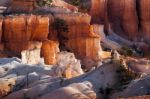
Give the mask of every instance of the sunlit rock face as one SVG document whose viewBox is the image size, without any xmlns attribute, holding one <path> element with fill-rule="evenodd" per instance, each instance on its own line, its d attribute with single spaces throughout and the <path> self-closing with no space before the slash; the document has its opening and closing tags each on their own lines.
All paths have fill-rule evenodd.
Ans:
<svg viewBox="0 0 150 99">
<path fill-rule="evenodd" d="M 44 58 L 44 60 L 45 64 L 56 64 L 56 58 L 57 54 L 60 50 L 59 49 L 59 45 L 58 41 L 54 41 L 48 40 L 47 41 L 43 41 L 42 48 L 41 49 L 41 53 Z"/>
<path fill-rule="evenodd" d="M 63 75 L 61 74 L 60 75 L 65 77 L 67 78 L 71 78 L 79 76 L 83 74 L 83 70 L 81 68 L 81 64 L 79 60 L 77 60 L 74 54 L 69 52 L 64 51 L 62 52 L 57 53 L 56 62 L 57 60 L 57 65 L 60 66 L 60 70 L 58 67 L 57 71 L 59 75 L 59 72 L 61 73 L 61 71 L 64 71 L 64 74 Z"/>
<path fill-rule="evenodd" d="M 72 14 L 68 15 L 64 14 L 56 14 L 55 17 L 58 18 L 65 20 L 65 21 L 68 26 L 68 32 L 62 33 L 61 34 L 64 39 L 60 39 L 65 45 L 66 48 L 73 52 L 74 52 L 77 57 L 77 58 L 82 59 L 85 57 L 91 57 L 91 59 L 98 60 L 100 59 L 99 54 L 101 50 L 100 41 L 100 36 L 95 33 L 94 34 L 93 28 L 90 24 L 90 16 L 89 16 L 85 14 Z"/>
<path fill-rule="evenodd" d="M 34 45 L 33 41 L 35 41 L 43 43 L 41 53 L 44 58 L 46 64 L 56 64 L 55 57 L 59 49 L 62 50 L 66 50 L 75 53 L 76 57 L 82 60 L 85 57 L 90 57 L 91 59 L 98 60 L 102 57 L 100 57 L 100 52 L 102 51 L 100 43 L 100 36 L 94 32 L 93 28 L 94 27 L 90 25 L 91 18 L 89 15 L 80 13 L 57 13 L 57 11 L 53 10 L 54 14 L 52 16 L 51 14 L 47 15 L 22 15 L 24 14 L 18 15 L 12 15 L 1 18 L 1 24 L 3 24 L 3 28 L 1 25 L 1 33 L 3 36 L 1 43 L 4 44 L 4 48 L 5 50 L 13 52 L 14 55 L 19 56 L 20 56 L 21 51 L 26 50 L 33 50 L 32 45 Z M 67 31 L 63 32 L 63 30 L 60 32 L 58 27 L 53 25 L 57 23 L 62 22 L 66 27 Z M 61 48 L 64 47 L 64 49 Z"/>
<path fill-rule="evenodd" d="M 17 55 L 19 55 L 20 54 L 22 50 L 33 49 L 34 45 L 37 46 L 39 45 L 35 45 L 33 41 L 40 41 L 47 40 L 48 35 L 49 31 L 49 17 L 45 16 L 27 15 L 11 15 L 13 16 L 8 16 L 3 20 L 3 24 L 4 28 L 2 28 L 3 32 L 3 36 L 2 40 L 5 45 L 5 50 L 11 51 Z"/>
<path fill-rule="evenodd" d="M 74 52 L 77 57 L 77 58 L 82 59 L 85 57 L 91 57 L 91 59 L 98 60 L 100 59 L 99 54 L 101 50 L 100 41 L 100 37 L 95 32 L 94 34 L 93 28 L 90 24 L 91 17 L 90 16 L 86 14 L 82 14 L 78 13 L 79 14 L 54 14 L 55 18 L 57 18 L 65 20 L 65 21 L 68 26 L 68 32 L 64 32 L 57 34 L 63 36 L 59 38 L 60 42 L 64 44 L 65 48 L 72 52 Z"/>
<path fill-rule="evenodd" d="M 2 79 L 1 77 L 0 82 L 0 98 L 1 98 L 6 95 L 12 91 L 12 86 L 15 85 L 15 79 L 8 79 L 10 80 L 6 79 Z"/>
<path fill-rule="evenodd" d="M 2 41 L 2 29 L 3 31 L 2 27 L 3 21 L 3 17 L 0 17 L 0 44 Z"/>
<path fill-rule="evenodd" d="M 4 26 L 4 28 L 2 28 L 4 31 L 4 36 L 3 41 L 10 43 L 15 42 L 20 42 L 36 40 L 37 41 L 46 40 L 48 36 L 49 30 L 49 18 L 48 16 L 34 15 L 10 15 L 12 16 L 7 16 L 5 17 L 3 22 Z"/>
</svg>

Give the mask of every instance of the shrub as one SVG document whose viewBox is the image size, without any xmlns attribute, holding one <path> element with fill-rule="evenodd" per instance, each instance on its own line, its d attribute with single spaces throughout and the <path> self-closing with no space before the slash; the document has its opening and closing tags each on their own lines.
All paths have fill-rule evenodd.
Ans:
<svg viewBox="0 0 150 99">
<path fill-rule="evenodd" d="M 37 0 L 37 4 L 40 6 L 51 6 L 51 2 L 54 0 Z"/>
<path fill-rule="evenodd" d="M 122 47 L 122 52 L 121 53 L 126 56 L 132 56 L 133 54 L 133 49 L 132 49 L 128 47 Z"/>
<path fill-rule="evenodd" d="M 57 32 L 58 34 L 68 32 L 68 26 L 66 22 L 62 19 L 57 18 L 54 20 L 53 27 Z"/>
<path fill-rule="evenodd" d="M 75 6 L 79 6 L 80 5 L 80 1 L 82 0 L 70 0 L 69 3 Z"/>
<path fill-rule="evenodd" d="M 116 74 L 117 72 L 118 80 L 119 80 L 116 88 L 117 90 L 121 91 L 125 89 L 127 84 L 131 83 L 129 82 L 135 79 L 140 77 L 140 74 L 136 73 L 133 71 L 127 69 L 123 64 L 123 60 L 118 60 L 120 61 L 116 62 L 115 63 L 117 67 Z"/>
</svg>

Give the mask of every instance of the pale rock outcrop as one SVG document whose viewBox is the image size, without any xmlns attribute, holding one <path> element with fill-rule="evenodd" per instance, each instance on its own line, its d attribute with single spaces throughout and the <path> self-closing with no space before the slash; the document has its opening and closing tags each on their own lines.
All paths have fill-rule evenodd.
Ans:
<svg viewBox="0 0 150 99">
<path fill-rule="evenodd" d="M 17 91 L 23 88 L 32 88 L 33 86 L 37 86 L 44 83 L 52 83 L 50 84 L 60 82 L 64 79 L 60 78 L 61 77 L 70 78 L 82 75 L 83 73 L 80 63 L 74 56 L 74 54 L 65 52 L 62 52 L 57 56 L 59 59 L 57 63 L 60 64 L 57 66 L 45 66 L 45 65 L 41 63 L 37 65 L 32 65 L 22 64 L 21 60 L 15 59 L 16 58 L 8 59 L 0 59 L 1 64 L 0 73 L 0 84 L 1 82 L 0 89 L 0 93 L 1 91 L 0 97 L 7 95 L 11 92 Z M 68 61 L 67 59 L 65 63 L 65 58 L 67 58 L 68 56 Z M 72 57 L 72 58 L 70 61 L 69 58 Z M 61 66 L 58 66 L 60 65 L 61 63 Z M 62 59 L 64 60 L 61 60 Z M 71 66 L 68 66 L 69 65 Z"/>
<path fill-rule="evenodd" d="M 21 52 L 22 59 L 22 63 L 27 64 L 38 64 L 39 63 L 41 58 L 40 57 L 40 49 L 33 49 L 31 50 L 25 50 Z"/>
<path fill-rule="evenodd" d="M 95 94 L 99 92 L 99 88 L 105 88 L 113 86 L 115 83 L 116 85 L 116 68 L 111 64 L 107 64 L 103 66 L 102 66 L 97 69 L 86 74 L 72 79 L 66 80 L 63 79 L 60 81 L 53 83 L 47 82 L 49 83 L 44 83 L 37 85 L 36 85 L 32 87 L 20 90 L 9 95 L 3 98 L 4 99 L 9 99 L 11 96 L 11 98 L 20 99 L 24 98 L 24 96 L 30 98 L 39 98 L 43 96 L 43 98 L 47 98 L 45 97 L 50 96 L 54 97 L 51 99 L 55 99 L 60 96 L 55 95 L 60 92 L 64 93 L 64 96 L 60 95 L 62 99 L 66 97 L 69 97 L 69 99 L 77 99 L 70 96 L 70 94 L 77 93 L 78 93 L 82 96 L 87 97 L 87 99 L 90 99 L 91 97 L 95 98 Z M 87 88 L 87 91 L 85 91 L 83 90 Z M 91 94 L 87 93 L 90 92 L 91 92 Z M 44 96 L 45 95 L 47 96 Z"/>
<path fill-rule="evenodd" d="M 82 98 L 87 99 L 96 99 L 96 93 L 92 90 L 92 86 L 91 83 L 87 82 L 82 82 L 84 83 L 76 83 L 69 85 L 69 86 L 58 89 L 50 93 L 45 95 L 38 99 L 48 99 L 46 98 L 51 97 L 53 99 L 60 99 L 58 98 L 65 99 L 84 99 Z"/>
<path fill-rule="evenodd" d="M 127 63 L 129 68 L 131 68 L 131 70 L 132 70 L 139 73 L 150 74 L 150 61 L 148 59 L 144 58 L 141 59 L 137 58 L 129 58 L 131 57 L 127 58 L 126 63 Z"/>
<path fill-rule="evenodd" d="M 83 70 L 81 69 L 81 65 L 79 60 L 76 59 L 73 53 L 65 52 L 61 52 L 57 54 L 57 59 L 56 57 L 57 63 L 57 65 L 61 67 L 62 68 L 59 68 L 55 71 L 58 72 L 58 75 L 60 71 L 60 75 L 62 75 L 61 72 L 62 70 L 65 71 L 64 76 L 67 78 L 72 78 L 83 74 Z"/>
<path fill-rule="evenodd" d="M 34 45 L 33 43 L 33 47 L 32 45 L 33 49 L 25 50 L 24 49 L 21 53 L 22 63 L 25 64 L 32 64 L 30 65 L 34 64 L 38 64 L 40 62 L 41 56 L 40 58 L 41 50 L 40 51 L 42 44 L 43 43 L 37 42 L 36 41 Z M 30 45 L 30 47 L 31 47 L 31 46 Z"/>
<path fill-rule="evenodd" d="M 10 93 L 13 89 L 12 89 L 15 84 L 15 80 L 13 79 L 2 79 L 1 77 L 0 82 L 0 98 Z"/>
</svg>

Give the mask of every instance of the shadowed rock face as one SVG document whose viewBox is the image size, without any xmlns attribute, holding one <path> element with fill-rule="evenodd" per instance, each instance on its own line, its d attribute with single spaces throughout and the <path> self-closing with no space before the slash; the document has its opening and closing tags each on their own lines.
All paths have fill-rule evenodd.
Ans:
<svg viewBox="0 0 150 99">
<path fill-rule="evenodd" d="M 146 98 L 141 98 L 143 97 L 140 98 L 141 97 L 138 98 L 138 95 L 139 96 L 148 95 L 149 95 L 150 89 L 150 83 L 149 85 L 150 76 L 145 76 L 145 77 L 132 81 L 125 90 L 119 93 L 115 93 L 114 96 L 113 94 L 111 99 L 116 99 L 117 97 L 121 97 L 125 98 L 132 97 L 128 99 L 131 99 L 150 99 L 145 97 Z M 137 96 L 137 97 L 137 98 L 134 98 L 135 97 Z M 146 96 L 148 97 L 150 96 Z"/>
<path fill-rule="evenodd" d="M 0 0 L 0 6 L 7 6 L 7 7 L 11 4 L 12 0 Z"/>
<path fill-rule="evenodd" d="M 91 22 L 95 23 L 104 24 L 110 23 L 112 27 L 115 32 L 116 33 L 126 38 L 133 40 L 137 39 L 141 39 L 141 37 L 145 40 L 149 42 L 148 38 L 150 38 L 149 35 L 150 37 L 150 20 L 149 22 L 150 16 L 150 10 L 149 5 L 150 7 L 150 1 L 148 0 L 119 0 L 121 1 L 115 0 L 82 0 L 83 5 L 87 7 L 88 9 L 89 5 L 91 5 L 90 9 L 88 12 L 91 16 L 93 21 Z M 103 22 L 105 23 L 102 23 Z"/>
</svg>

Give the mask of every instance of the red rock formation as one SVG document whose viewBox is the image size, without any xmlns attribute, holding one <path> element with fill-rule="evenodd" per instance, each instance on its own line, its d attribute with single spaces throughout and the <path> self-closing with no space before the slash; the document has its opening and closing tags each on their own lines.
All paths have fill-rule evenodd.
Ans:
<svg viewBox="0 0 150 99">
<path fill-rule="evenodd" d="M 149 37 L 150 27 L 149 22 L 150 16 L 149 11 L 150 13 L 149 5 L 150 7 L 150 1 L 146 0 L 119 0 L 121 1 L 115 0 L 83 0 L 82 4 L 80 5 L 87 8 L 90 7 L 90 11 L 86 11 L 91 15 L 92 19 L 92 23 L 96 23 L 101 24 L 101 23 L 106 25 L 106 29 L 108 29 L 107 26 L 108 22 L 110 23 L 114 32 L 120 35 L 121 36 L 131 40 L 138 40 L 142 38 L 140 37 L 144 37 L 145 40 L 149 42 L 150 35 Z M 107 18 L 108 15 L 108 20 Z M 103 22 L 105 23 L 102 23 Z"/>
<path fill-rule="evenodd" d="M 106 10 L 107 0 L 87 0 L 89 1 L 85 0 L 85 2 L 90 2 L 91 3 L 91 7 L 89 12 L 88 13 L 92 16 L 92 20 L 90 20 L 94 23 L 104 23 Z"/>
<path fill-rule="evenodd" d="M 40 41 L 45 40 L 47 40 L 49 31 L 49 17 L 47 16 L 39 16 L 31 15 L 33 16 L 29 16 L 29 18 L 27 18 L 29 23 L 26 24 L 28 24 L 28 28 L 27 29 L 30 34 L 31 32 L 31 36 L 30 40 Z"/>
<path fill-rule="evenodd" d="M 5 18 L 4 23 L 4 34 L 3 32 L 4 36 L 3 40 L 6 42 L 21 42 L 28 41 L 30 39 L 30 35 L 32 34 L 27 35 L 29 34 L 27 34 L 25 28 L 26 30 L 26 23 L 25 16 L 9 16 Z"/>
<path fill-rule="evenodd" d="M 48 16 L 28 15 L 15 15 L 13 16 L 9 16 L 5 17 L 3 24 L 4 28 L 3 29 L 3 43 L 5 43 L 5 49 L 12 52 L 18 56 L 19 54 L 19 57 L 22 50 L 35 49 L 32 47 L 30 47 L 34 44 L 30 41 L 41 41 L 46 40 L 48 39 L 49 27 L 49 18 Z"/>
<path fill-rule="evenodd" d="M 81 38 L 69 39 L 66 44 L 66 47 L 72 51 L 73 52 L 74 52 L 77 57 L 77 58 L 82 59 L 84 59 L 86 57 L 90 57 L 90 58 L 95 60 L 99 60 L 100 58 L 99 54 L 101 50 L 100 43 L 100 39 L 98 38 L 92 38 L 88 37 L 90 38 Z"/>
<path fill-rule="evenodd" d="M 3 28 L 2 30 L 3 17 L 0 17 L 0 44 L 2 40 L 2 32 Z"/>
<path fill-rule="evenodd" d="M 11 16 L 5 17 L 4 24 L 4 39 L 2 39 L 6 42 L 23 42 L 33 40 L 39 41 L 44 40 L 46 40 L 48 36 L 49 30 L 49 17 L 45 16 L 28 15 L 20 15 L 18 16 Z"/>
<path fill-rule="evenodd" d="M 128 37 L 129 39 L 133 39 L 137 37 L 138 35 L 138 22 L 136 8 L 136 4 L 135 0 L 119 0 L 121 1 L 115 0 L 108 0 L 108 11 L 109 19 L 112 24 L 113 29 L 117 34 Z"/>
<path fill-rule="evenodd" d="M 45 65 L 46 64 L 52 64 L 50 65 L 55 64 L 56 64 L 56 58 L 57 54 L 59 51 L 59 43 L 56 41 L 46 40 L 48 41 L 44 41 L 42 45 L 41 52 L 41 53 L 44 58 Z"/>
<path fill-rule="evenodd" d="M 65 48 L 73 52 L 78 58 L 82 59 L 87 56 L 91 57 L 91 58 L 96 60 L 100 58 L 95 58 L 99 55 L 95 54 L 98 53 L 101 49 L 100 44 L 100 40 L 99 36 L 95 33 L 93 31 L 92 26 L 90 26 L 90 16 L 82 14 L 54 14 L 54 16 L 55 18 L 64 20 L 65 24 L 67 24 L 68 28 L 68 32 L 61 32 L 57 33 L 57 31 L 55 31 L 49 30 L 51 31 L 49 35 L 49 39 L 59 39 L 60 43 L 61 42 L 60 46 L 65 45 Z M 61 35 L 61 38 L 58 38 L 58 35 Z M 63 37 L 65 38 L 67 39 L 63 39 Z M 87 46 L 90 45 L 89 47 Z M 53 19 L 52 20 L 53 22 Z"/>
<path fill-rule="evenodd" d="M 130 38 L 128 39 L 133 39 L 137 37 L 138 37 L 138 19 L 136 9 L 136 0 L 124 0 L 123 4 L 122 2 L 123 9 L 122 24 L 124 33 Z"/>
<path fill-rule="evenodd" d="M 90 16 L 85 14 L 80 14 L 81 13 L 77 14 L 55 14 L 54 17 L 56 18 L 63 19 L 68 26 L 68 32 L 62 32 L 61 34 L 62 36 L 67 38 L 70 39 L 80 37 L 96 37 L 97 35 L 91 32 L 90 31 L 90 22 L 91 18 Z"/>
<path fill-rule="evenodd" d="M 140 19 L 140 23 L 142 32 L 142 36 L 144 37 L 144 40 L 145 38 L 148 42 L 150 38 L 150 1 L 148 0 L 139 0 L 139 5 L 140 17 L 139 15 Z"/>
<path fill-rule="evenodd" d="M 11 42 L 13 43 L 7 42 L 9 43 L 5 42 L 4 49 L 9 51 L 12 52 L 17 53 L 15 54 L 20 55 L 21 51 L 26 50 L 30 50 L 36 48 L 40 48 L 37 46 L 39 45 L 35 43 L 37 42 L 30 41 L 27 41 L 23 42 Z"/>
<path fill-rule="evenodd" d="M 12 0 L 11 7 L 10 5 L 9 10 L 11 13 L 13 12 L 17 13 L 16 12 L 18 13 L 19 11 L 20 13 L 25 12 L 30 12 L 35 8 L 35 4 L 36 0 L 22 0 L 24 1 L 20 0 Z"/>
<path fill-rule="evenodd" d="M 58 42 L 54 41 L 58 41 L 61 43 L 60 46 L 65 45 L 66 49 L 71 50 L 75 53 L 76 56 L 82 59 L 87 56 L 92 58 L 92 59 L 96 60 L 100 59 L 99 56 L 99 51 L 101 51 L 100 41 L 100 37 L 95 33 L 93 32 L 93 28 L 90 24 L 91 20 L 90 16 L 86 14 L 76 13 L 67 13 L 69 14 L 63 13 L 55 13 L 52 15 L 43 16 L 39 15 L 18 15 L 6 16 L 3 23 L 4 28 L 3 29 L 3 40 L 5 44 L 5 49 L 9 51 L 15 52 L 18 55 L 20 55 L 21 51 L 31 49 L 30 46 L 30 42 L 33 41 L 38 41 L 43 42 L 42 51 L 45 61 L 46 64 L 56 64 L 54 56 L 55 57 L 58 47 Z M 60 32 L 55 28 L 54 24 L 56 19 L 60 19 L 63 20 L 66 25 L 69 31 L 65 32 Z M 67 42 L 63 39 L 66 38 Z M 79 43 L 81 40 L 82 44 Z M 50 41 L 46 41 L 49 39 Z M 52 39 L 54 42 L 51 41 Z M 50 49 L 52 48 L 53 50 Z"/>
<path fill-rule="evenodd" d="M 90 26 L 90 16 L 82 14 L 78 13 L 80 14 L 55 14 L 54 17 L 56 18 L 63 19 L 66 23 L 68 26 L 68 32 L 57 33 L 63 37 L 67 38 L 65 39 L 61 39 L 60 41 L 64 46 L 65 44 L 66 49 L 67 49 L 74 53 L 77 57 L 78 58 L 83 59 L 85 57 L 90 57 L 91 59 L 98 60 L 100 59 L 99 54 L 99 52 L 101 51 L 100 40 L 100 36 L 93 32 L 93 28 L 94 27 Z M 61 44 L 60 45 L 61 47 Z"/>
</svg>

